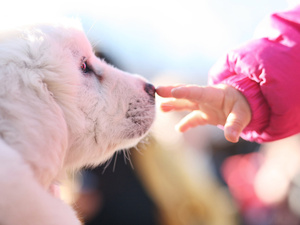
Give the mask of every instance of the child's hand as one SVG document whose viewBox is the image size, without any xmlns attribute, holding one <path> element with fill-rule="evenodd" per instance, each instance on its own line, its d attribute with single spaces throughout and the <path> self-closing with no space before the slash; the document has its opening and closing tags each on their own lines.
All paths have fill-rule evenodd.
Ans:
<svg viewBox="0 0 300 225">
<path fill-rule="evenodd" d="M 249 123 L 251 119 L 251 110 L 247 101 L 243 94 L 231 86 L 225 85 L 221 85 L 208 87 L 204 87 L 193 85 L 182 85 L 178 86 L 162 86 L 157 88 L 157 94 L 163 97 L 173 97 L 174 99 L 161 104 L 162 111 L 166 112 L 174 110 L 178 111 L 187 110 L 192 112 L 182 119 L 176 127 L 179 131 L 184 132 L 190 128 L 199 125 L 211 124 L 212 125 L 223 125 L 225 138 L 229 141 L 236 142 L 239 140 L 239 136 L 242 131 Z"/>
</svg>

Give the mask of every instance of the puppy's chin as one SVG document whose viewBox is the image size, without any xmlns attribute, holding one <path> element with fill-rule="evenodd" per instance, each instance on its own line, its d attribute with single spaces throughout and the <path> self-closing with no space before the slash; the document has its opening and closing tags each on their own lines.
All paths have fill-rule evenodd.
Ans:
<svg viewBox="0 0 300 225">
<path fill-rule="evenodd" d="M 120 149 L 126 149 L 134 147 L 140 142 L 142 142 L 148 134 L 149 132 L 148 128 L 144 133 L 143 135 L 137 135 L 137 137 L 133 138 L 127 139 L 127 141 L 125 140 L 122 144 L 122 148 Z"/>
</svg>

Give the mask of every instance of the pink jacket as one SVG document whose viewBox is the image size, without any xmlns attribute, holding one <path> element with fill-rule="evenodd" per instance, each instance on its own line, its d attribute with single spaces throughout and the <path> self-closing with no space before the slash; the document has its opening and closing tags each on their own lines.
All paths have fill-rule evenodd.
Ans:
<svg viewBox="0 0 300 225">
<path fill-rule="evenodd" d="M 227 54 L 226 58 L 217 63 L 211 70 L 209 78 L 209 84 L 225 83 L 234 86 L 244 94 L 250 104 L 252 111 L 252 119 L 248 126 L 243 130 L 242 137 L 247 140 L 259 142 L 266 142 L 284 138 L 300 132 L 300 6 L 292 10 L 271 15 L 271 22 L 266 35 L 262 38 L 254 40 L 239 48 Z"/>
</svg>

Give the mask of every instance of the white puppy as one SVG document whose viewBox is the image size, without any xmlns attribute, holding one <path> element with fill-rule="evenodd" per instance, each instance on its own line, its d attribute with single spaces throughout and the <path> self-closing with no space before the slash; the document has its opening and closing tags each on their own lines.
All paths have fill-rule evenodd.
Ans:
<svg viewBox="0 0 300 225">
<path fill-rule="evenodd" d="M 72 170 L 87 166 L 97 165 L 109 159 L 116 150 L 130 147 L 136 145 L 147 133 L 154 119 L 155 88 L 140 77 L 123 72 L 98 59 L 94 54 L 91 46 L 83 32 L 79 23 L 72 20 L 61 23 L 46 24 L 27 27 L 0 34 L 0 212 L 0 225 L 76 225 L 81 224 L 72 209 L 53 195 L 54 187 L 67 170 Z"/>
</svg>

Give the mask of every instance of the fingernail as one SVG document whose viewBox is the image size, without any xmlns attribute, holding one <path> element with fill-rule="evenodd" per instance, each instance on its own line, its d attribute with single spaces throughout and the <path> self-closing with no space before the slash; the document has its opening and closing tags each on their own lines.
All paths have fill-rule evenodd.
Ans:
<svg viewBox="0 0 300 225">
<path fill-rule="evenodd" d="M 161 104 L 160 108 L 164 111 L 170 111 L 174 108 L 173 107 L 172 105 L 165 104 Z"/>
<path fill-rule="evenodd" d="M 231 130 L 231 135 L 236 143 L 237 141 L 238 143 L 239 137 L 239 133 L 237 131 L 233 130 L 232 132 Z"/>
<path fill-rule="evenodd" d="M 179 91 L 184 87 L 175 87 L 177 88 L 173 88 L 171 91 L 172 93 L 178 91 Z"/>
<path fill-rule="evenodd" d="M 173 88 L 171 91 L 172 96 L 175 97 L 180 97 L 178 96 L 183 97 L 185 96 L 182 96 L 182 90 L 185 88 L 183 87 L 175 87 L 177 88 Z"/>
</svg>

